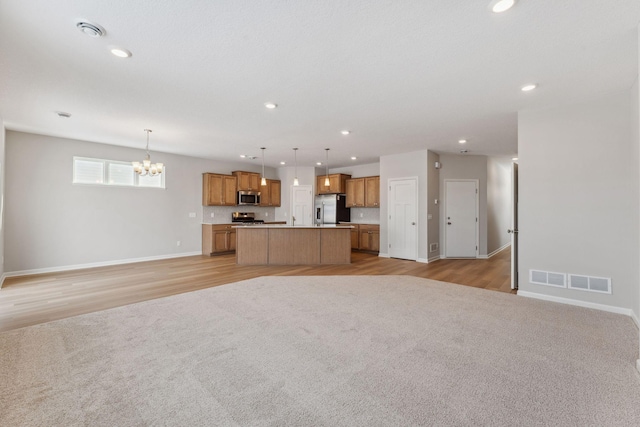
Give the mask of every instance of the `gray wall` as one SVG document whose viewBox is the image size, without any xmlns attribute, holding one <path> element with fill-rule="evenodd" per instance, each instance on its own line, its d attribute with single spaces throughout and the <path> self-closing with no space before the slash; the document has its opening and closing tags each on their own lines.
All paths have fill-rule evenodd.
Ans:
<svg viewBox="0 0 640 427">
<path fill-rule="evenodd" d="M 388 180 L 394 178 L 405 178 L 418 177 L 418 260 L 422 262 L 426 262 L 428 258 L 428 226 L 427 222 L 428 186 L 428 150 L 419 151 L 394 155 L 382 156 L 380 159 L 380 185 L 381 189 L 380 202 L 380 216 L 381 220 L 380 225 L 380 252 L 381 256 L 388 256 L 388 221 L 384 219 L 388 217 Z"/>
<path fill-rule="evenodd" d="M 637 79 L 632 88 L 631 94 L 632 104 L 631 102 L 632 145 L 634 149 L 632 157 L 640 165 L 640 87 L 639 82 Z M 636 303 L 634 309 L 636 321 L 640 321 L 640 280 L 635 290 L 635 299 Z M 637 170 L 636 182 L 640 182 L 640 167 L 638 167 Z M 640 258 L 635 262 L 639 270 L 640 268 Z M 640 194 L 637 202 L 640 204 Z M 640 206 L 638 206 L 638 212 L 640 213 Z M 640 246 L 640 237 L 639 235 L 638 240 Z M 640 358 L 638 368 L 640 369 Z M 639 214 L 638 221 L 640 221 L 640 216 Z M 640 269 L 638 274 L 640 275 Z"/>
<path fill-rule="evenodd" d="M 260 168 L 239 162 L 234 164 L 156 152 L 151 152 L 152 160 L 166 163 L 166 189 L 156 189 L 79 185 L 72 185 L 72 158 L 78 156 L 127 161 L 140 159 L 145 153 L 141 150 L 18 132 L 8 131 L 6 137 L 5 245 L 5 272 L 12 272 L 39 269 L 47 269 L 87 264 L 201 252 L 202 193 L 202 172 L 229 173 L 233 170 L 246 170 L 258 172 Z M 267 178 L 277 178 L 275 169 L 266 169 Z M 191 212 L 197 213 L 195 218 L 188 217 Z"/>
<path fill-rule="evenodd" d="M 479 195 L 479 256 L 487 256 L 487 250 L 487 157 L 478 155 L 467 155 L 441 154 L 440 159 L 442 166 L 440 173 L 440 195 L 444 202 L 445 193 L 444 190 L 444 181 L 447 179 L 477 179 L 479 183 L 478 191 Z M 440 245 L 442 257 L 444 255 L 444 247 L 443 243 L 445 238 L 444 221 L 441 221 L 440 228 Z M 444 218 L 444 203 L 440 203 L 440 212 L 441 218 Z"/>
<path fill-rule="evenodd" d="M 490 157 L 487 158 L 487 253 L 490 255 L 499 249 L 510 243 L 510 236 L 507 231 L 511 226 L 512 170 L 512 162 L 511 158 L 499 157 Z"/>
<path fill-rule="evenodd" d="M 639 197 L 638 178 L 638 158 L 632 134 L 632 99 L 631 90 L 581 104 L 536 111 L 521 111 L 518 116 L 520 264 L 520 290 L 554 297 L 561 297 L 629 309 L 637 308 L 639 241 L 638 204 Z M 528 280 L 529 269 L 579 274 L 611 278 L 613 294 L 610 295 L 531 284 Z"/>
<path fill-rule="evenodd" d="M 2 117 L 0 115 L 0 286 L 2 286 L 3 277 L 5 270 L 5 255 L 4 251 L 5 231 L 4 210 L 5 174 L 5 130 Z"/>
<path fill-rule="evenodd" d="M 428 241 L 429 245 L 434 243 L 438 244 L 437 250 L 427 252 L 429 260 L 437 260 L 440 256 L 440 213 L 439 206 L 435 202 L 436 199 L 440 200 L 440 170 L 435 168 L 435 162 L 440 160 L 440 156 L 432 151 L 428 151 L 428 162 L 427 171 L 428 175 L 427 204 L 427 214 L 432 216 L 430 220 L 427 216 L 428 228 Z"/>
</svg>

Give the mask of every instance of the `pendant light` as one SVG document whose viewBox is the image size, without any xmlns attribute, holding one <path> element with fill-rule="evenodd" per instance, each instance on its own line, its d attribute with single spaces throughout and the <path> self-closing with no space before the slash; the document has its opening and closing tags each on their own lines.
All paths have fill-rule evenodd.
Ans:
<svg viewBox="0 0 640 427">
<path fill-rule="evenodd" d="M 324 183 L 325 187 L 330 187 L 330 181 L 328 171 L 328 153 L 330 149 L 328 148 L 326 148 L 326 172 L 325 181 Z"/>
<path fill-rule="evenodd" d="M 146 133 L 146 159 L 142 162 L 132 162 L 135 173 L 141 176 L 145 176 L 147 175 L 154 176 L 162 173 L 164 167 L 163 163 L 151 163 L 150 159 L 149 144 L 149 134 L 153 131 L 150 129 L 143 129 Z"/>
<path fill-rule="evenodd" d="M 297 152 L 298 148 L 293 148 L 294 152 L 295 170 L 294 180 L 293 183 L 294 186 L 299 186 L 299 182 L 297 176 Z"/>
<path fill-rule="evenodd" d="M 267 184 L 264 171 L 264 150 L 267 148 L 263 147 L 261 148 L 262 152 L 262 171 L 261 186 L 266 186 Z"/>
</svg>

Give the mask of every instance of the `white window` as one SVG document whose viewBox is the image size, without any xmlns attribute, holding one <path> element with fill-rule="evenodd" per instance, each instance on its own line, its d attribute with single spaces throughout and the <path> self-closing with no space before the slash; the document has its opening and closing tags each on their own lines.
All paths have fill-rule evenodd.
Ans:
<svg viewBox="0 0 640 427">
<path fill-rule="evenodd" d="M 154 176 L 140 176 L 135 173 L 133 169 L 133 165 L 129 162 L 124 162 L 100 159 L 77 157 L 73 157 L 73 184 L 87 184 L 117 186 L 150 187 L 153 188 L 165 188 L 165 179 L 166 167 L 164 167 L 162 173 Z"/>
</svg>

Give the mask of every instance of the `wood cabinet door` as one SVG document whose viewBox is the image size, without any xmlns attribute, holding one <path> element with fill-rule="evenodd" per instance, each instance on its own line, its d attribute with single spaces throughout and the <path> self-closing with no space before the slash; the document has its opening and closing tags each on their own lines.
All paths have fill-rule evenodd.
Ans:
<svg viewBox="0 0 640 427">
<path fill-rule="evenodd" d="M 260 189 L 260 206 L 270 206 L 270 201 L 271 197 L 270 190 L 270 180 L 267 180 L 267 185 L 265 186 L 261 186 Z"/>
<path fill-rule="evenodd" d="M 370 250 L 372 251 L 379 252 L 380 248 L 380 235 L 379 231 L 371 231 L 370 238 Z"/>
<path fill-rule="evenodd" d="M 237 202 L 236 198 L 237 194 L 237 178 L 234 176 L 228 176 L 224 175 L 226 176 L 222 176 L 223 180 L 223 186 L 222 190 L 223 195 L 222 204 L 229 206 L 236 206 Z"/>
<path fill-rule="evenodd" d="M 317 194 L 326 194 L 330 191 L 330 187 L 325 186 L 325 181 L 326 175 L 320 175 L 318 176 L 317 177 L 317 187 L 316 185 L 317 190 Z"/>
<path fill-rule="evenodd" d="M 332 174 L 334 175 L 329 175 L 330 183 L 329 192 L 335 194 L 344 192 L 344 188 L 341 184 L 340 175 L 338 174 Z"/>
<path fill-rule="evenodd" d="M 355 179 L 348 179 L 350 180 L 346 180 L 345 188 L 346 198 L 345 202 L 345 206 L 349 208 L 351 207 L 355 207 L 356 190 L 355 188 L 356 186 Z"/>
<path fill-rule="evenodd" d="M 275 207 L 281 206 L 281 181 L 277 180 L 268 180 L 268 184 L 270 196 L 270 206 L 277 206 Z"/>
<path fill-rule="evenodd" d="M 228 238 L 228 231 L 213 231 L 213 253 L 221 252 L 225 252 L 228 250 L 228 246 L 227 242 Z"/>
<path fill-rule="evenodd" d="M 202 198 L 206 198 L 206 206 L 218 206 L 224 204 L 222 198 L 223 184 L 223 180 L 221 175 L 213 174 L 206 174 L 205 178 L 207 182 L 205 186 L 206 195 Z"/>
<path fill-rule="evenodd" d="M 369 231 L 365 229 L 366 230 L 360 230 L 359 235 L 360 236 L 359 241 L 359 249 L 367 251 L 370 250 L 370 236 Z"/>
<path fill-rule="evenodd" d="M 261 189 L 260 184 L 261 178 L 259 174 L 253 173 L 248 173 L 248 190 L 253 191 L 260 191 Z"/>
<path fill-rule="evenodd" d="M 356 227 L 352 229 L 351 230 L 351 249 L 356 249 L 356 250 L 360 248 L 359 243 L 359 231 L 357 227 Z"/>
<path fill-rule="evenodd" d="M 367 207 L 379 207 L 380 191 L 380 177 L 378 176 L 364 178 L 364 190 L 366 193 L 364 199 L 364 205 Z"/>
</svg>

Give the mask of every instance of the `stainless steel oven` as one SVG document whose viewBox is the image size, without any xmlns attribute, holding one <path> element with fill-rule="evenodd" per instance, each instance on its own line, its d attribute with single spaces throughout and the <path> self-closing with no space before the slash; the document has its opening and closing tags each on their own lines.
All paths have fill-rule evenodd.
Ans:
<svg viewBox="0 0 640 427">
<path fill-rule="evenodd" d="M 260 192 L 250 191 L 238 191 L 237 196 L 237 205 L 251 205 L 256 206 L 260 204 Z"/>
</svg>

